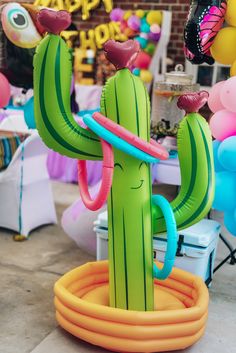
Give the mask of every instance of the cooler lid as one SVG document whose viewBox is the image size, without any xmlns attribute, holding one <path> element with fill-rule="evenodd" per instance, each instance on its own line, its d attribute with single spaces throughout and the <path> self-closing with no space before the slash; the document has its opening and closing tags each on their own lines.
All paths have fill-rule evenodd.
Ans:
<svg viewBox="0 0 236 353">
<path fill-rule="evenodd" d="M 107 211 L 103 211 L 105 212 L 100 213 L 94 223 L 94 225 L 99 227 L 108 228 L 108 220 Z"/>
<path fill-rule="evenodd" d="M 221 226 L 217 221 L 207 219 L 203 219 L 194 225 L 178 232 L 179 234 L 184 236 L 183 243 L 188 244 L 193 246 L 204 247 L 208 247 L 211 242 L 217 237 L 220 231 Z M 108 228 L 107 215 L 107 211 L 99 214 L 97 219 L 94 223 L 95 226 L 100 227 L 107 229 Z M 155 235 L 155 238 L 166 239 L 166 233 L 164 233 Z"/>
<path fill-rule="evenodd" d="M 192 246 L 203 247 L 208 247 L 211 242 L 217 237 L 220 231 L 221 225 L 217 222 L 213 220 L 205 219 L 203 219 L 197 223 L 183 230 L 178 231 L 178 234 L 183 236 L 184 237 L 183 242 L 184 244 Z M 159 238 L 164 239 L 166 238 L 166 233 L 162 234 L 159 234 L 155 235 L 155 238 Z"/>
</svg>

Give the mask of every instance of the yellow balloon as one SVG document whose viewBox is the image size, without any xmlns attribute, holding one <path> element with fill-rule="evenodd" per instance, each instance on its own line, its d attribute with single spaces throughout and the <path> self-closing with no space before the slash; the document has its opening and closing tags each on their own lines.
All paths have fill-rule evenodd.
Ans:
<svg viewBox="0 0 236 353">
<path fill-rule="evenodd" d="M 231 76 L 236 76 L 236 62 L 235 60 L 231 67 L 230 72 L 230 76 L 233 77 Z"/>
<path fill-rule="evenodd" d="M 110 35 L 109 26 L 106 24 L 102 24 L 98 26 L 97 26 L 94 31 L 95 35 L 96 44 L 98 49 L 100 49 L 102 48 L 104 43 L 110 39 Z"/>
<path fill-rule="evenodd" d="M 89 19 L 91 15 L 91 11 L 99 6 L 100 0 L 83 0 L 82 5 L 82 20 L 87 20 Z"/>
<path fill-rule="evenodd" d="M 157 10 L 151 10 L 153 11 L 149 11 L 149 13 L 147 15 L 146 19 L 148 24 L 153 25 L 151 24 L 156 24 L 161 25 L 162 21 L 162 12 Z"/>
<path fill-rule="evenodd" d="M 236 28 L 232 27 L 228 27 L 221 29 L 218 33 L 210 49 L 212 57 L 218 62 L 224 65 L 232 65 L 233 63 L 236 59 Z"/>
<path fill-rule="evenodd" d="M 96 51 L 95 34 L 94 30 L 92 29 L 91 28 L 88 32 L 84 31 L 80 31 L 80 48 L 83 49 L 91 49 L 95 51 Z"/>
<path fill-rule="evenodd" d="M 140 76 L 141 80 L 145 83 L 151 83 L 151 82 L 153 78 L 153 77 L 152 73 L 148 70 L 141 70 L 140 72 Z"/>
<path fill-rule="evenodd" d="M 123 18 L 125 19 L 123 20 L 128 20 L 129 18 L 129 16 L 130 18 L 133 13 L 131 10 L 129 10 L 125 12 Z"/>
<path fill-rule="evenodd" d="M 140 18 L 143 18 L 145 14 L 144 10 L 140 9 L 139 9 L 135 11 L 135 15 Z"/>
<path fill-rule="evenodd" d="M 227 8 L 225 18 L 226 22 L 230 25 L 236 27 L 236 4 L 235 0 L 228 0 L 227 3 Z"/>
</svg>

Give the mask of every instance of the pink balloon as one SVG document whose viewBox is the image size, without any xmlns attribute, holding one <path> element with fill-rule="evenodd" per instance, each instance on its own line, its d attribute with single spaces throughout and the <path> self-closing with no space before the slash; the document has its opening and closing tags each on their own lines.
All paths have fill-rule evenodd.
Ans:
<svg viewBox="0 0 236 353">
<path fill-rule="evenodd" d="M 152 26 L 151 24 L 150 30 L 152 33 L 157 34 L 161 32 L 161 29 L 159 25 L 157 24 L 153 24 Z"/>
<path fill-rule="evenodd" d="M 225 109 L 225 108 L 222 103 L 220 97 L 221 92 L 223 87 L 226 82 L 227 81 L 222 81 L 217 83 L 211 88 L 211 89 L 209 93 L 208 104 L 209 107 L 213 113 Z"/>
<path fill-rule="evenodd" d="M 236 112 L 236 100 L 235 96 L 236 88 L 236 76 L 229 78 L 225 83 L 221 90 L 220 95 L 221 100 L 226 109 L 227 109 L 233 112 Z"/>
<path fill-rule="evenodd" d="M 133 29 L 134 31 L 138 31 L 140 27 L 141 23 L 140 18 L 138 16 L 134 15 L 132 15 L 128 20 L 128 24 L 129 28 Z"/>
<path fill-rule="evenodd" d="M 151 57 L 145 52 L 144 51 L 140 51 L 134 63 L 134 66 L 140 69 L 148 69 L 150 65 L 151 61 Z"/>
<path fill-rule="evenodd" d="M 124 12 L 121 8 L 116 8 L 112 10 L 110 14 L 110 17 L 111 21 L 117 22 L 121 22 L 123 18 Z"/>
<path fill-rule="evenodd" d="M 0 74 L 0 108 L 2 108 L 8 105 L 10 98 L 11 94 L 10 93 L 10 85 L 6 77 L 1 73 Z"/>
<path fill-rule="evenodd" d="M 215 113 L 210 120 L 210 128 L 213 136 L 218 140 L 222 141 L 227 138 L 231 136 L 235 136 L 236 134 L 236 113 L 231 112 L 227 110 L 222 110 Z"/>
</svg>

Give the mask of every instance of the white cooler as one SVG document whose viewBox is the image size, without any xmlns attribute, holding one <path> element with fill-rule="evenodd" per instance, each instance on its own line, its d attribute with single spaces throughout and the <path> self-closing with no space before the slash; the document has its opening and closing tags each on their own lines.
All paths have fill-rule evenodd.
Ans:
<svg viewBox="0 0 236 353">
<path fill-rule="evenodd" d="M 211 282 L 213 274 L 214 263 L 219 235 L 221 227 L 219 223 L 213 220 L 204 219 L 192 226 L 183 230 L 179 231 L 178 238 L 178 243 L 175 261 L 175 266 L 200 276 L 207 283 Z M 108 259 L 108 237 L 107 216 L 107 212 L 100 213 L 97 219 L 94 223 L 94 230 L 97 235 L 97 260 Z M 153 238 L 154 258 L 162 262 L 164 261 L 164 259 L 166 248 L 166 234 L 158 234 Z"/>
</svg>

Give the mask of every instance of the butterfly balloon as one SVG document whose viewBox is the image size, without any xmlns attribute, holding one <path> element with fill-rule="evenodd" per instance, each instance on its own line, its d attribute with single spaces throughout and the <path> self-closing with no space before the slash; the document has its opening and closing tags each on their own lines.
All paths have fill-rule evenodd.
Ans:
<svg viewBox="0 0 236 353">
<path fill-rule="evenodd" d="M 215 62 L 210 53 L 210 48 L 213 43 L 214 39 L 218 32 L 223 26 L 227 5 L 226 0 L 192 0 L 188 17 L 184 32 L 184 49 L 185 55 L 188 60 L 194 64 L 199 64 L 206 63 L 211 65 Z"/>
</svg>

